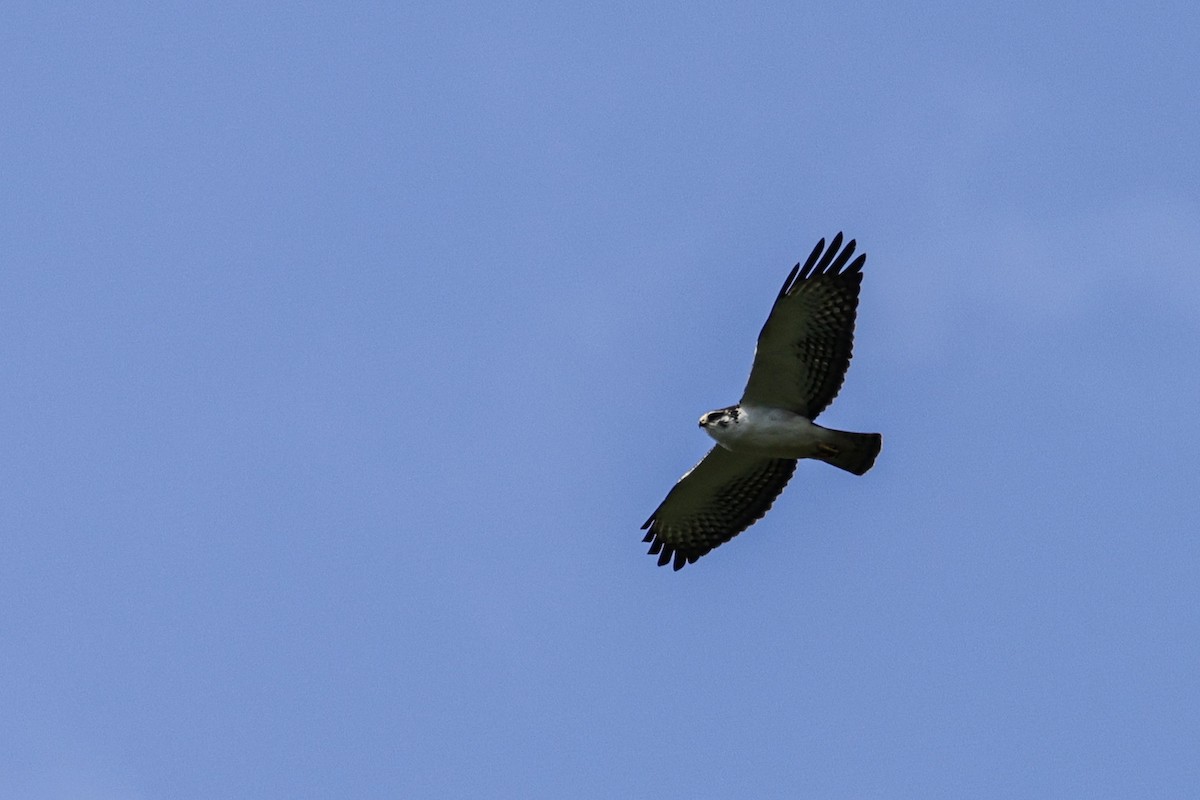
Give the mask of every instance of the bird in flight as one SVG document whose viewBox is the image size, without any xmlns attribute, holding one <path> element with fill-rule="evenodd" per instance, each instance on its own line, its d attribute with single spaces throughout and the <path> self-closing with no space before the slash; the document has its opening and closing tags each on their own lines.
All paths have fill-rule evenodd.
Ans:
<svg viewBox="0 0 1200 800">
<path fill-rule="evenodd" d="M 865 254 L 853 259 L 856 241 L 844 243 L 840 231 L 827 246 L 822 238 L 803 265 L 796 264 L 785 281 L 759 334 L 749 379 L 739 404 L 703 414 L 698 423 L 717 443 L 697 465 L 684 474 L 642 527 L 652 555 L 657 555 L 659 567 L 671 563 L 676 571 L 736 536 L 765 515 L 792 476 L 799 458 L 815 458 L 859 476 L 871 469 L 881 448 L 881 434 L 844 432 L 816 425 L 813 421 L 838 395 L 852 355 L 853 335 Z"/>
</svg>

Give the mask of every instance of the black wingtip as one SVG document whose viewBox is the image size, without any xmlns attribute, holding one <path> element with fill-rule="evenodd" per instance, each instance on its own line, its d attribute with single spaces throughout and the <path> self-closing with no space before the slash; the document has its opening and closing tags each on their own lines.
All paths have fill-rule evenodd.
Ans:
<svg viewBox="0 0 1200 800">
<path fill-rule="evenodd" d="M 854 253 L 856 245 L 856 240 L 850 240 L 831 264 L 827 272 L 833 275 L 839 274 L 842 269 Z"/>
<path fill-rule="evenodd" d="M 800 281 L 805 280 L 811 273 L 825 247 L 825 239 L 821 238 L 813 250 L 795 280 Z"/>
<path fill-rule="evenodd" d="M 843 238 L 843 234 L 840 232 L 831 239 L 829 246 L 825 251 L 823 256 L 813 270 L 812 274 L 816 275 L 823 274 L 827 271 L 841 247 Z"/>
<path fill-rule="evenodd" d="M 843 248 L 844 233 L 840 231 L 829 240 L 828 248 L 824 237 L 819 241 L 802 267 L 798 264 L 788 276 L 780 293 L 780 297 L 791 293 L 799 283 L 816 276 L 825 274 L 834 275 L 859 272 L 865 262 L 865 254 L 860 254 L 853 262 L 849 261 L 855 253 L 857 243 L 855 239 L 847 240 Z"/>
<path fill-rule="evenodd" d="M 782 285 L 777 298 L 777 301 L 787 295 L 792 285 L 794 280 L 796 280 L 801 265 L 798 262 L 789 273 Z"/>
<path fill-rule="evenodd" d="M 651 543 L 647 555 L 657 556 L 657 566 L 662 567 L 670 565 L 675 572 L 687 564 L 692 563 L 700 556 L 683 552 L 677 547 L 667 543 L 652 530 L 642 541 Z"/>
</svg>

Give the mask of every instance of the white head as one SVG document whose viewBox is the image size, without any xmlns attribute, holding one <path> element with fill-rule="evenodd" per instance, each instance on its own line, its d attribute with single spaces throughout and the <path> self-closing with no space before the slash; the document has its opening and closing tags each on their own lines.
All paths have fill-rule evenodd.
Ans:
<svg viewBox="0 0 1200 800">
<path fill-rule="evenodd" d="M 731 432 L 731 428 L 736 425 L 742 412 L 737 405 L 705 413 L 699 420 L 699 425 L 713 438 L 719 442 L 725 438 L 724 434 Z"/>
</svg>

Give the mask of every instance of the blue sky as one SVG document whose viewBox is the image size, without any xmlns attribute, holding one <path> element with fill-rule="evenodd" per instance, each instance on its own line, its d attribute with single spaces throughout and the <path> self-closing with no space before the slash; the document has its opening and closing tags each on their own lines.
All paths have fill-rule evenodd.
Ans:
<svg viewBox="0 0 1200 800">
<path fill-rule="evenodd" d="M 7 4 L 0 14 L 0 164 L 0 478 L 0 795 L 17 798 L 580 797 L 1185 797 L 1200 789 L 1200 455 L 1200 165 L 1200 14 L 1192 3 L 1024 3 L 1020 4 L 489 4 Z M 709 444 L 695 419 L 740 397 L 757 331 L 788 268 L 839 229 L 868 253 L 853 366 L 824 424 L 885 435 L 878 465 L 862 479 L 805 462 L 770 516 L 681 573 L 655 568 L 637 528 Z"/>
</svg>

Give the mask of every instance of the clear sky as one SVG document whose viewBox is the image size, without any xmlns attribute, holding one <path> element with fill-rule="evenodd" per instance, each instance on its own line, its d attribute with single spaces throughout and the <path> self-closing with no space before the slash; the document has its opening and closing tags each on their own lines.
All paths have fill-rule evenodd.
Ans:
<svg viewBox="0 0 1200 800">
<path fill-rule="evenodd" d="M 0 12 L 0 796 L 19 799 L 281 798 L 1184 797 L 1200 793 L 1200 10 L 1183 3 L 361 4 L 15 3 Z M 710 444 L 696 418 L 740 397 L 757 332 L 790 266 L 839 229 L 868 253 L 853 365 L 824 424 L 885 435 L 878 465 L 862 479 L 807 461 L 764 521 L 678 574 L 655 566 L 638 527 Z"/>
</svg>

